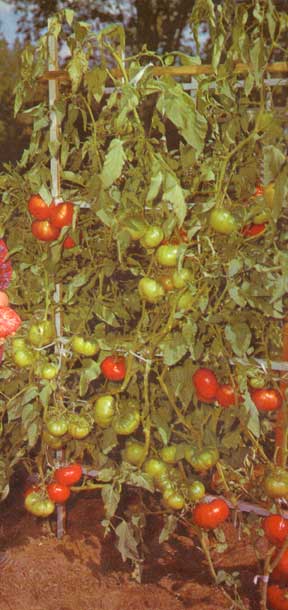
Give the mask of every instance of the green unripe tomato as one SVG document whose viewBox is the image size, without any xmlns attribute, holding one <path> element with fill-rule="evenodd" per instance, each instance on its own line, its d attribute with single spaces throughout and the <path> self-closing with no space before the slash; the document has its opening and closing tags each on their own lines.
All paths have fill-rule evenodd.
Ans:
<svg viewBox="0 0 288 610">
<path fill-rule="evenodd" d="M 145 457 L 146 452 L 144 444 L 136 441 L 127 441 L 124 450 L 122 454 L 124 460 L 133 465 L 137 466 L 141 465 Z"/>
<path fill-rule="evenodd" d="M 288 499 L 288 473 L 286 469 L 279 467 L 277 467 L 272 470 L 266 473 L 263 482 L 264 491 L 269 498 L 273 498 L 277 499 L 284 498 Z"/>
<path fill-rule="evenodd" d="M 187 492 L 190 500 L 194 502 L 197 502 L 202 499 L 205 495 L 205 487 L 203 483 L 200 481 L 196 480 L 187 484 Z"/>
<path fill-rule="evenodd" d="M 157 458 L 150 458 L 145 461 L 144 466 L 144 472 L 149 475 L 154 479 L 156 479 L 161 476 L 168 473 L 167 465 L 161 460 Z"/>
<path fill-rule="evenodd" d="M 95 423 L 99 425 L 100 427 L 105 428 L 109 427 L 115 414 L 115 398 L 111 395 L 106 395 L 98 397 L 96 401 L 94 407 L 94 417 Z"/>
<path fill-rule="evenodd" d="M 13 352 L 17 352 L 15 351 L 19 350 L 27 349 L 27 347 L 25 339 L 16 337 L 12 342 L 12 348 Z"/>
<path fill-rule="evenodd" d="M 177 451 L 177 446 L 175 445 L 169 445 L 167 446 L 162 448 L 159 453 L 162 460 L 166 463 L 170 464 L 174 464 L 178 461 L 176 457 Z"/>
<path fill-rule="evenodd" d="M 112 426 L 116 434 L 125 436 L 131 434 L 137 430 L 140 424 L 140 413 L 138 409 L 134 408 L 128 408 L 123 410 L 120 414 L 115 416 L 112 422 Z"/>
<path fill-rule="evenodd" d="M 147 248 L 154 248 L 158 246 L 160 244 L 164 237 L 164 233 L 161 227 L 160 227 L 156 225 L 153 225 L 148 228 L 143 237 L 141 240 L 142 245 Z"/>
<path fill-rule="evenodd" d="M 162 286 L 155 280 L 151 278 L 147 277 L 143 277 L 139 282 L 138 287 L 139 293 L 142 298 L 148 302 L 152 304 L 157 303 L 165 295 L 164 290 Z"/>
<path fill-rule="evenodd" d="M 185 498 L 180 492 L 167 489 L 163 493 L 163 502 L 165 506 L 174 510 L 182 510 L 185 506 Z"/>
<path fill-rule="evenodd" d="M 72 339 L 71 345 L 72 349 L 75 353 L 89 357 L 90 357 L 96 354 L 99 349 L 97 343 L 94 341 L 90 340 L 86 340 L 81 336 L 74 336 Z"/>
<path fill-rule="evenodd" d="M 42 365 L 40 369 L 40 373 L 39 373 L 41 378 L 47 380 L 51 380 L 56 377 L 56 376 L 58 372 L 58 368 L 55 364 L 51 363 L 47 363 Z"/>
<path fill-rule="evenodd" d="M 28 338 L 31 344 L 36 347 L 42 347 L 45 345 L 50 343 L 54 337 L 54 327 L 51 321 L 46 320 L 41 322 L 33 324 L 30 328 L 28 334 Z"/>
<path fill-rule="evenodd" d="M 56 450 L 61 449 L 65 443 L 63 439 L 63 437 L 57 437 L 52 434 L 49 433 L 48 430 L 44 430 L 42 436 L 43 443 L 45 443 L 49 447 Z"/>
<path fill-rule="evenodd" d="M 24 349 L 20 348 L 22 349 L 17 349 L 13 354 L 13 360 L 16 365 L 20 368 L 23 368 L 30 367 L 33 365 L 35 358 L 34 354 L 31 350 L 27 349 Z"/>
<path fill-rule="evenodd" d="M 184 450 L 184 456 L 187 462 L 191 464 L 191 460 L 196 451 L 197 451 L 195 447 L 191 445 L 187 445 Z"/>
<path fill-rule="evenodd" d="M 84 438 L 89 434 L 91 430 L 91 426 L 89 422 L 86 417 L 77 414 L 73 414 L 69 416 L 68 427 L 68 432 L 71 436 L 71 437 L 75 439 L 80 440 Z"/>
<path fill-rule="evenodd" d="M 198 472 L 204 472 L 209 469 L 216 464 L 219 458 L 219 454 L 217 448 L 213 447 L 207 447 L 194 453 L 191 457 L 190 463 L 194 469 Z"/>
<path fill-rule="evenodd" d="M 195 298 L 191 293 L 190 291 L 185 291 L 179 298 L 177 304 L 177 310 L 179 311 L 183 310 L 184 311 L 190 310 L 193 305 L 195 300 Z"/>
<path fill-rule="evenodd" d="M 174 267 L 177 265 L 177 261 L 179 250 L 179 246 L 174 244 L 168 244 L 164 245 L 160 245 L 156 252 L 156 259 L 159 265 L 170 267 Z"/>
<path fill-rule="evenodd" d="M 228 211 L 224 209 L 215 209 L 211 212 L 209 220 L 210 227 L 219 233 L 229 235 L 237 230 L 237 224 L 235 219 L 232 214 Z"/>
<path fill-rule="evenodd" d="M 48 420 L 47 419 L 46 426 L 48 431 L 52 436 L 57 437 L 61 437 L 65 435 L 67 433 L 68 429 L 68 424 L 65 418 L 63 417 L 53 417 Z"/>
<path fill-rule="evenodd" d="M 186 268 L 182 268 L 179 272 L 175 270 L 172 276 L 172 280 L 175 288 L 177 289 L 181 289 L 185 287 L 186 286 L 188 282 L 192 282 L 193 278 L 193 274 L 192 274 L 191 270 L 190 270 Z"/>
</svg>

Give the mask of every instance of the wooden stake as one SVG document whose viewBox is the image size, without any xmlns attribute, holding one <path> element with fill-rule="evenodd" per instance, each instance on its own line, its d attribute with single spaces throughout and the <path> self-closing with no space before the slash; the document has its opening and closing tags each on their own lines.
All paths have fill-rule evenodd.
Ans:
<svg viewBox="0 0 288 610">
<path fill-rule="evenodd" d="M 61 202 L 61 173 L 59 156 L 57 144 L 60 140 L 60 130 L 55 109 L 55 104 L 58 98 L 59 92 L 58 80 L 55 78 L 49 80 L 48 88 L 49 92 L 50 129 L 50 143 L 55 145 L 56 152 L 51 155 L 50 163 L 51 179 L 51 192 L 53 200 L 56 204 Z M 55 34 L 48 34 L 48 70 L 56 75 L 58 72 L 58 41 Z M 55 308 L 55 313 L 54 318 L 56 333 L 56 337 L 62 337 L 62 322 L 60 306 L 61 298 L 61 285 L 56 283 L 54 296 Z M 64 505 L 57 505 L 57 538 L 61 539 L 65 532 L 66 509 Z M 63 451 L 59 449 L 56 453 L 57 463 L 63 461 Z M 59 355 L 60 366 L 61 364 L 62 346 L 57 344 L 55 351 Z M 49 33 L 51 23 L 48 19 L 48 31 Z"/>
</svg>

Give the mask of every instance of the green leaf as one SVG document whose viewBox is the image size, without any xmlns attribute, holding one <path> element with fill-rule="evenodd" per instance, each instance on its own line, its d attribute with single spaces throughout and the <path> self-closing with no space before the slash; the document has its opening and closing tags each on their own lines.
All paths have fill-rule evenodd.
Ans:
<svg viewBox="0 0 288 610">
<path fill-rule="evenodd" d="M 166 340 L 160 343 L 159 347 L 163 352 L 163 360 L 166 365 L 170 366 L 175 364 L 186 354 L 187 350 L 187 344 L 184 338 L 180 332 L 175 332 L 170 334 Z"/>
<path fill-rule="evenodd" d="M 86 394 L 91 381 L 97 379 L 100 374 L 100 367 L 99 363 L 91 359 L 85 359 L 83 365 L 80 376 L 79 391 L 80 397 L 82 397 Z"/>
<path fill-rule="evenodd" d="M 108 149 L 105 159 L 104 164 L 101 175 L 101 180 L 103 184 L 104 188 L 108 188 L 120 177 L 126 158 L 124 150 L 122 141 L 118 138 L 114 138 L 111 142 Z"/>
<path fill-rule="evenodd" d="M 63 297 L 63 302 L 65 303 L 69 303 L 73 299 L 74 295 L 78 292 L 79 288 L 83 287 L 88 281 L 90 276 L 90 271 L 88 270 L 83 270 L 83 271 L 75 275 L 72 281 L 67 285 L 66 290 Z"/>
<path fill-rule="evenodd" d="M 234 353 L 238 356 L 244 356 L 250 346 L 252 337 L 250 329 L 247 323 L 238 322 L 240 323 L 235 323 L 226 325 L 225 330 L 225 335 L 232 348 Z"/>
<path fill-rule="evenodd" d="M 67 65 L 67 69 L 72 83 L 72 90 L 74 94 L 79 87 L 79 86 L 84 75 L 87 71 L 88 67 L 88 61 L 87 57 L 85 53 L 81 48 L 77 48 L 74 52 L 73 56 L 69 61 Z"/>
<path fill-rule="evenodd" d="M 116 434 L 112 427 L 108 427 L 110 428 L 105 429 L 102 436 L 101 447 L 102 451 L 106 456 L 112 449 L 118 445 L 118 439 Z"/>
<path fill-rule="evenodd" d="M 273 145 L 266 145 L 263 150 L 264 164 L 264 184 L 266 185 L 275 180 L 282 167 L 286 161 L 286 158 L 284 154 L 280 149 Z"/>
<path fill-rule="evenodd" d="M 130 559 L 133 561 L 137 561 L 139 558 L 138 549 L 137 551 L 138 542 L 135 538 L 135 534 L 133 526 L 129 523 L 123 520 L 120 524 L 116 527 L 115 532 L 117 536 L 116 546 L 119 551 L 124 562 L 128 559 Z"/>
<path fill-rule="evenodd" d="M 106 517 L 109 519 L 113 517 L 115 513 L 119 503 L 120 499 L 120 494 L 119 490 L 112 485 L 107 484 L 102 488 L 101 493 L 104 505 Z"/>
<path fill-rule="evenodd" d="M 178 520 L 176 516 L 172 515 L 165 515 L 164 518 L 164 525 L 159 535 L 159 544 L 166 542 L 175 531 L 177 527 L 178 523 Z"/>
</svg>

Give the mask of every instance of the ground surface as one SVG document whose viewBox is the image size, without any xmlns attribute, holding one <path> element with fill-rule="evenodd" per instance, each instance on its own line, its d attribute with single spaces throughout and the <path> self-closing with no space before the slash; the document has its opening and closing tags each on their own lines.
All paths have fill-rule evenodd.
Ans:
<svg viewBox="0 0 288 610">
<path fill-rule="evenodd" d="M 15 490 L 1 506 L 1 520 L 0 539 L 2 554 L 0 589 L 0 610 L 182 610 L 186 609 L 215 610 L 234 608 L 224 596 L 220 587 L 215 587 L 209 575 L 205 559 L 187 529 L 180 527 L 168 542 L 159 545 L 159 517 L 157 523 L 152 519 L 148 527 L 146 539 L 147 546 L 141 584 L 133 580 L 131 564 L 122 562 L 119 552 L 115 549 L 112 537 L 103 538 L 103 529 L 100 523 L 103 516 L 102 502 L 97 495 L 79 496 L 69 505 L 67 532 L 63 539 L 58 541 L 43 522 L 24 511 L 22 491 Z M 254 576 L 259 570 L 254 546 L 245 538 L 239 541 L 237 533 L 231 522 L 224 528 L 229 547 L 224 553 L 212 552 L 216 570 L 222 569 L 230 573 L 239 571 L 240 597 L 246 609 L 259 610 L 259 600 L 257 587 L 253 583 Z M 256 546 L 260 552 L 264 553 L 259 540 Z M 233 588 L 229 591 L 233 597 Z"/>
</svg>

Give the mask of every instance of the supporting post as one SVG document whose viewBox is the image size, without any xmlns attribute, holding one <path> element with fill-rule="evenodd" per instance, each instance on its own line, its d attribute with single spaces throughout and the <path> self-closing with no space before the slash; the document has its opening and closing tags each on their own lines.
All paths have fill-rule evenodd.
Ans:
<svg viewBox="0 0 288 610">
<path fill-rule="evenodd" d="M 59 146 L 57 146 L 60 140 L 60 128 L 58 123 L 57 114 L 55 110 L 55 104 L 59 95 L 59 86 L 57 78 L 48 81 L 49 99 L 50 123 L 50 143 L 56 145 L 51 149 L 57 151 L 52 154 L 50 161 L 51 181 L 51 193 L 55 204 L 61 203 L 61 175 L 59 153 Z M 48 20 L 48 70 L 58 72 L 58 43 L 57 36 L 51 32 L 51 20 Z M 62 320 L 60 304 L 61 302 L 61 285 L 56 283 L 54 295 L 55 309 L 54 319 L 56 334 L 58 338 L 62 336 Z M 62 538 L 65 532 L 65 528 L 66 510 L 64 505 L 57 505 L 57 539 Z M 57 344 L 55 350 L 59 358 L 59 367 L 61 364 L 61 357 L 62 353 L 61 344 Z M 56 454 L 57 463 L 63 461 L 63 450 L 58 450 Z"/>
</svg>

